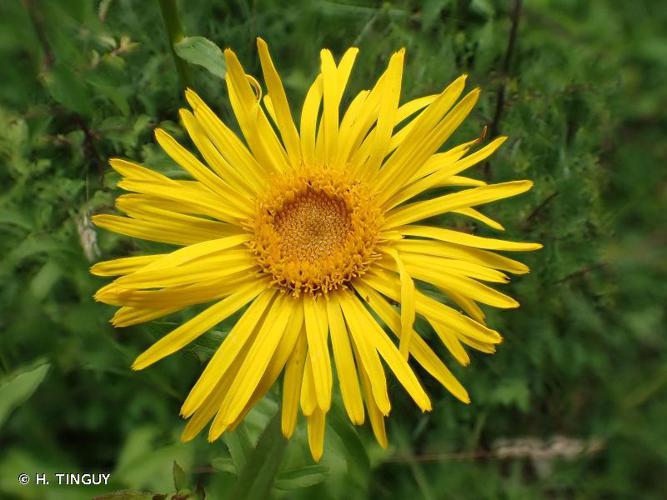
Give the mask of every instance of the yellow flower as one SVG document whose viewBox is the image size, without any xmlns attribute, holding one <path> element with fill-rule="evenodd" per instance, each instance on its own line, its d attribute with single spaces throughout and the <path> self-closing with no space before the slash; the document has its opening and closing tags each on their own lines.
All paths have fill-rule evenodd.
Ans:
<svg viewBox="0 0 667 500">
<path fill-rule="evenodd" d="M 413 327 L 417 314 L 425 319 L 459 364 L 470 363 L 465 346 L 491 354 L 502 336 L 485 325 L 480 303 L 502 308 L 517 308 L 518 302 L 483 283 L 507 283 L 507 273 L 528 273 L 526 265 L 488 250 L 523 251 L 539 249 L 541 245 L 486 238 L 419 222 L 447 213 L 470 217 L 495 228 L 503 228 L 473 207 L 526 192 L 532 185 L 528 180 L 491 184 L 457 175 L 491 155 L 506 140 L 503 136 L 474 151 L 477 139 L 438 153 L 439 149 L 472 110 L 480 92 L 476 88 L 461 98 L 466 77 L 461 76 L 439 93 L 399 105 L 404 49 L 395 53 L 373 89 L 359 92 L 343 112 L 340 103 L 358 50 L 351 47 L 336 64 L 330 51 L 321 51 L 321 71 L 306 94 L 297 130 L 282 84 L 263 39 L 257 41 L 267 94 L 262 100 L 258 81 L 245 73 L 233 51 L 225 51 L 229 99 L 245 141 L 240 140 L 191 89 L 185 94 L 193 111 L 182 109 L 179 117 L 202 158 L 193 155 L 162 129 L 156 130 L 157 142 L 190 176 L 190 180 L 175 180 L 130 161 L 112 158 L 110 165 L 124 177 L 118 186 L 132 193 L 119 196 L 115 206 L 127 215 L 96 215 L 94 224 L 121 234 L 182 247 L 169 253 L 128 257 L 96 264 L 91 271 L 98 276 L 120 276 L 95 294 L 97 300 L 120 307 L 111 321 L 116 327 L 129 326 L 164 316 L 194 304 L 214 303 L 155 343 L 135 360 L 132 368 L 141 370 L 182 348 L 238 311 L 243 311 L 183 403 L 181 414 L 189 420 L 181 437 L 189 441 L 210 422 L 210 441 L 236 426 L 282 375 L 282 431 L 287 438 L 293 434 L 299 410 L 307 417 L 310 448 L 315 461 L 322 456 L 326 417 L 331 405 L 335 369 L 344 407 L 353 424 L 363 424 L 366 413 L 379 444 L 387 446 L 384 418 L 391 410 L 385 371 L 387 366 L 422 411 L 431 411 L 431 402 L 409 363 L 411 357 L 459 400 L 469 403 L 467 392 Z M 433 194 L 435 187 L 467 187 L 448 194 Z M 437 289 L 467 315 L 435 298 Z"/>
</svg>

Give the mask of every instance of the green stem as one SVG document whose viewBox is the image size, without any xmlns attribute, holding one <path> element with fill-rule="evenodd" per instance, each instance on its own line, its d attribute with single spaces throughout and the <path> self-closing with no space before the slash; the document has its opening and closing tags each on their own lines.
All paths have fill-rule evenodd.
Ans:
<svg viewBox="0 0 667 500">
<path fill-rule="evenodd" d="M 187 87 L 191 87 L 191 78 L 190 69 L 185 61 L 178 56 L 175 51 L 174 45 L 179 42 L 184 38 L 184 31 L 178 13 L 176 0 L 159 0 L 160 7 L 168 38 L 170 48 L 182 86 Z"/>
</svg>

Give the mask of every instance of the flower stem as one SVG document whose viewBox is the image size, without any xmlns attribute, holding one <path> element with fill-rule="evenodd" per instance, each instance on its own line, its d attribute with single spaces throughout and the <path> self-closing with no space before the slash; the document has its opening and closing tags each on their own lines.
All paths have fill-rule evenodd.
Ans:
<svg viewBox="0 0 667 500">
<path fill-rule="evenodd" d="M 185 61 L 178 56 L 175 51 L 174 45 L 179 42 L 184 38 L 184 32 L 177 10 L 176 0 L 159 0 L 160 9 L 167 33 L 170 48 L 179 76 L 182 87 L 187 87 L 191 86 L 191 76 L 190 69 Z"/>
</svg>

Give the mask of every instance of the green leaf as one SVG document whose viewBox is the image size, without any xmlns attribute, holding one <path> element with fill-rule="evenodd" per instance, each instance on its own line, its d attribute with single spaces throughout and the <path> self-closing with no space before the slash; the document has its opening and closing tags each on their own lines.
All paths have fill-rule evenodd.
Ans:
<svg viewBox="0 0 667 500">
<path fill-rule="evenodd" d="M 173 474 L 174 486 L 177 491 L 181 491 L 187 487 L 187 477 L 185 472 L 181 466 L 180 466 L 176 460 L 174 460 L 173 465 Z"/>
<path fill-rule="evenodd" d="M 87 116 L 91 114 L 92 105 L 88 90 L 79 75 L 75 74 L 72 69 L 64 65 L 59 65 L 43 75 L 43 81 L 53 99 L 71 111 L 82 114 Z"/>
<path fill-rule="evenodd" d="M 38 361 L 29 368 L 20 370 L 11 375 L 0 383 L 0 428 L 13 409 L 19 406 L 29 399 L 43 381 L 51 365 L 44 361 Z"/>
<path fill-rule="evenodd" d="M 232 458 L 230 457 L 218 457 L 211 460 L 211 465 L 217 470 L 230 473 L 236 475 L 237 475 L 237 469 Z"/>
<path fill-rule="evenodd" d="M 329 467 L 322 465 L 316 464 L 282 471 L 279 475 L 275 483 L 275 488 L 282 490 L 292 490 L 306 488 L 321 483 L 327 479 L 329 472 Z"/>
<path fill-rule="evenodd" d="M 214 43 L 205 37 L 195 36 L 193 37 L 186 37 L 174 45 L 174 50 L 178 56 L 189 63 L 201 66 L 214 75 L 222 79 L 225 79 L 226 69 L 224 57 L 221 49 Z"/>
<path fill-rule="evenodd" d="M 209 360 L 214 355 L 228 334 L 228 332 L 222 332 L 217 330 L 213 330 L 204 335 L 189 345 L 187 351 L 192 352 L 199 360 L 202 364 Z"/>
<path fill-rule="evenodd" d="M 370 461 L 365 447 L 355 430 L 338 407 L 333 407 L 329 414 L 329 425 L 338 436 L 343 444 L 347 453 L 346 456 L 349 477 L 357 486 L 363 489 L 371 474 L 371 470 Z"/>
<path fill-rule="evenodd" d="M 287 446 L 287 441 L 282 434 L 280 426 L 281 422 L 280 412 L 277 412 L 271 420 L 260 437 L 256 446 L 250 455 L 244 468 L 240 470 L 239 477 L 232 490 L 229 498 L 249 500 L 264 500 L 269 498 Z"/>
</svg>

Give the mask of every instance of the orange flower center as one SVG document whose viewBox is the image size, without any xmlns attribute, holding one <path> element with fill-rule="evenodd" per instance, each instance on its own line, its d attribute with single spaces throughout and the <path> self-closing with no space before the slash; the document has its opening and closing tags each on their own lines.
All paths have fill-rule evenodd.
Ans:
<svg viewBox="0 0 667 500">
<path fill-rule="evenodd" d="M 375 204 L 369 190 L 357 181 L 351 181 L 344 174 L 331 169 L 317 172 L 305 169 L 287 177 L 271 180 L 272 187 L 259 202 L 256 216 L 251 229 L 254 235 L 250 242 L 250 246 L 263 272 L 270 275 L 274 284 L 297 296 L 304 292 L 317 295 L 346 286 L 348 282 L 364 273 L 370 263 L 378 257 L 374 251 L 381 222 L 381 212 Z"/>
</svg>

